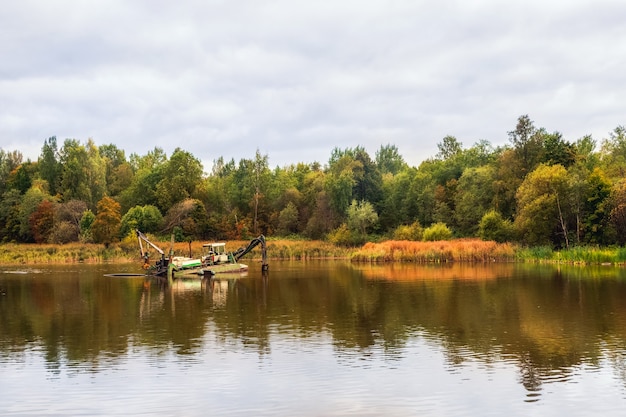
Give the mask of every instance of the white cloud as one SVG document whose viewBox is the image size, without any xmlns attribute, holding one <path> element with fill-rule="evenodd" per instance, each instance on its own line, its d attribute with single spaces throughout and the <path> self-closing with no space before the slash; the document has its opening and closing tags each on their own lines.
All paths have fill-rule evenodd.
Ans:
<svg viewBox="0 0 626 417">
<path fill-rule="evenodd" d="M 455 135 L 466 147 L 483 138 L 495 145 L 505 144 L 518 116 L 528 113 L 538 126 L 561 131 L 569 141 L 591 133 L 598 141 L 624 120 L 626 46 L 625 3 L 613 1 L 420 1 L 410 0 L 328 1 L 133 1 L 58 1 L 28 0 L 6 4 L 0 17 L 0 148 L 20 150 L 35 159 L 47 137 L 93 139 L 98 144 L 114 143 L 128 153 L 144 154 L 158 145 L 170 154 L 177 146 L 192 152 L 210 169 L 210 162 L 220 156 L 237 160 L 253 157 L 257 148 L 275 165 L 315 161 L 325 164 L 333 147 L 363 146 L 373 155 L 382 144 L 395 144 L 408 162 L 415 165 L 436 153 L 436 145 L 445 135 Z"/>
</svg>

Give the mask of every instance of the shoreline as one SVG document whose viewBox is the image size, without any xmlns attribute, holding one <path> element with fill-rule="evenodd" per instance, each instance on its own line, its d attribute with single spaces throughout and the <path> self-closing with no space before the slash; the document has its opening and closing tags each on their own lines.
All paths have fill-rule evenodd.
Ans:
<svg viewBox="0 0 626 417">
<path fill-rule="evenodd" d="M 272 239 L 267 242 L 268 260 L 349 260 L 356 263 L 370 263 L 374 264 L 397 263 L 439 264 L 456 262 L 465 263 L 480 263 L 509 262 L 584 265 L 603 265 L 624 266 L 626 262 L 626 248 L 577 247 L 572 249 L 559 251 L 544 247 L 534 248 L 523 248 L 510 243 L 499 243 L 474 239 L 464 239 L 431 242 L 390 240 L 377 243 L 367 243 L 360 247 L 341 247 L 322 241 Z M 91 264 L 106 263 L 141 263 L 140 249 L 134 240 L 127 239 L 121 242 L 108 246 L 88 243 L 54 244 L 20 244 L 10 243 L 0 244 L 0 265 L 27 265 L 87 263 Z M 202 251 L 203 242 L 155 242 L 166 253 L 172 253 L 176 256 L 199 257 Z M 226 243 L 227 251 L 233 251 L 242 246 L 247 245 L 248 241 L 231 241 Z M 246 259 L 253 260 L 261 259 L 254 249 Z M 160 255 L 155 250 L 149 251 L 151 259 L 155 261 Z"/>
</svg>

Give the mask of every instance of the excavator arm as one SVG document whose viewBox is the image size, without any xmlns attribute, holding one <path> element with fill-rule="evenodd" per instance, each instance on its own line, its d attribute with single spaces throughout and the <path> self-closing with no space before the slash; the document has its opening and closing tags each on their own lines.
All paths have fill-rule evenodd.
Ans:
<svg viewBox="0 0 626 417">
<path fill-rule="evenodd" d="M 266 244 L 265 237 L 261 235 L 251 240 L 247 247 L 242 247 L 233 252 L 233 258 L 237 261 L 242 257 L 254 249 L 256 246 L 261 245 L 262 257 L 262 270 L 266 270 L 268 269 L 266 248 Z"/>
<path fill-rule="evenodd" d="M 149 240 L 142 232 L 135 228 L 136 235 L 137 235 L 141 252 L 141 256 L 144 260 L 144 269 L 150 269 L 154 275 L 164 275 L 168 273 L 168 269 L 170 264 L 170 260 L 166 258 L 164 251 Z M 156 261 L 155 265 L 150 266 L 148 262 L 149 260 L 149 256 L 145 250 L 142 242 L 144 242 L 155 250 L 161 255 L 160 259 Z"/>
<path fill-rule="evenodd" d="M 157 246 L 148 239 L 142 232 L 137 229 L 135 229 L 138 239 L 141 252 L 141 256 L 143 257 L 145 256 L 145 252 L 143 247 L 142 240 L 147 244 L 153 248 L 164 257 L 165 255 L 164 251 Z"/>
</svg>

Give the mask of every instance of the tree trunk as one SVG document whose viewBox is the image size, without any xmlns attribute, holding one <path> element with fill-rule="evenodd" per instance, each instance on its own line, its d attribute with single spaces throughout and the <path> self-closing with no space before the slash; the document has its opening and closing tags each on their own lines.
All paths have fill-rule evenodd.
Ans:
<svg viewBox="0 0 626 417">
<path fill-rule="evenodd" d="M 556 195 L 557 208 L 558 206 L 559 219 L 563 234 L 565 239 L 566 247 L 568 250 L 569 248 L 569 242 L 568 237 L 567 226 L 564 220 L 563 215 L 561 208 L 560 201 L 558 193 Z"/>
</svg>

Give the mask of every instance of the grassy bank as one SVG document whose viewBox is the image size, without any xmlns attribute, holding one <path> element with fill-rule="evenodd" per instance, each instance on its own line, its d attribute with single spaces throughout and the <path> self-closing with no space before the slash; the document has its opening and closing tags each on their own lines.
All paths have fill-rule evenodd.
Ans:
<svg viewBox="0 0 626 417">
<path fill-rule="evenodd" d="M 517 260 L 528 262 L 549 263 L 562 263 L 587 265 L 598 264 L 607 264 L 622 265 L 626 263 L 626 248 L 622 247 L 576 247 L 565 250 L 554 250 L 549 247 L 535 247 L 531 248 L 520 248 L 517 252 Z"/>
<path fill-rule="evenodd" d="M 74 263 L 82 262 L 89 263 L 99 263 L 112 261 L 117 262 L 128 262 L 132 261 L 132 257 L 119 245 L 114 245 L 108 248 L 103 245 L 74 243 L 64 245 L 46 244 L 42 245 L 28 244 L 6 244 L 0 245 L 0 263 L 12 265 L 17 264 L 51 264 Z M 137 254 L 133 255 L 138 258 Z"/>
<path fill-rule="evenodd" d="M 48 244 L 0 244 L 0 264 L 11 265 L 38 264 L 89 263 L 115 262 L 119 263 L 134 262 L 141 263 L 140 250 L 137 239 L 125 239 L 124 241 L 111 245 L 107 249 L 104 245 L 75 243 L 62 245 Z M 336 259 L 349 259 L 352 250 L 321 241 L 287 240 L 267 240 L 267 258 L 277 260 Z M 198 257 L 203 253 L 202 246 L 205 242 L 176 242 L 172 245 L 170 241 L 151 240 L 168 255 L 172 249 L 174 255 Z M 250 241 L 227 241 L 225 250 L 230 251 L 247 246 Z M 144 247 L 150 255 L 152 260 L 156 260 L 160 256 L 158 252 L 144 243 Z M 246 259 L 260 259 L 262 255 L 258 246 L 250 254 L 246 255 Z"/>
<path fill-rule="evenodd" d="M 379 243 L 368 243 L 359 248 L 345 248 L 322 241 L 292 240 L 283 239 L 267 239 L 267 255 L 270 260 L 345 259 L 349 259 L 355 262 L 403 262 L 426 263 L 463 262 L 535 262 L 581 264 L 626 264 L 626 248 L 577 247 L 567 250 L 556 251 L 548 247 L 525 248 L 508 243 L 487 242 L 475 239 L 462 239 L 450 241 L 426 242 L 404 241 L 387 241 Z M 128 239 L 107 248 L 103 245 L 74 243 L 65 245 L 7 244 L 0 245 L 0 263 L 7 265 L 34 264 L 92 263 L 113 262 L 119 263 L 134 262 L 141 263 L 139 246 L 136 239 Z M 172 248 L 174 255 L 198 257 L 202 252 L 202 245 L 207 242 L 175 242 Z M 248 245 L 249 241 L 227 241 L 225 246 L 229 252 Z M 171 241 L 152 241 L 169 255 Z M 257 246 L 246 258 L 259 260 L 262 254 Z M 158 252 L 152 248 L 147 248 L 153 261 L 159 257 Z"/>
</svg>

